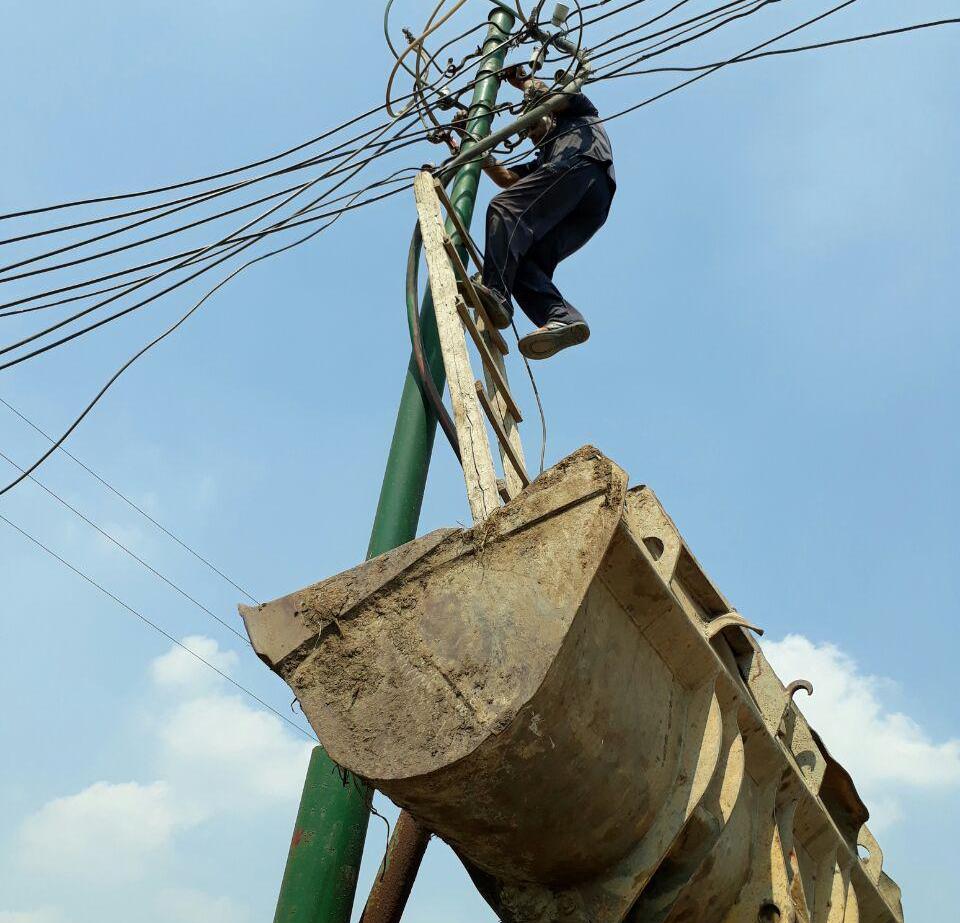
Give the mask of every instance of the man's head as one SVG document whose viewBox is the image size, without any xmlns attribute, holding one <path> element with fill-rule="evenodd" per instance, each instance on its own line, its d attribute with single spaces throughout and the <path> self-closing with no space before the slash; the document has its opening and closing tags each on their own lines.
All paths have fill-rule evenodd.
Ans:
<svg viewBox="0 0 960 923">
<path fill-rule="evenodd" d="M 524 92 L 526 108 L 529 110 L 539 103 L 541 99 L 549 93 L 549 87 L 542 81 L 530 75 L 522 65 L 516 65 L 504 71 L 504 78 L 514 87 Z M 526 136 L 532 140 L 534 144 L 539 144 L 554 129 L 555 119 L 550 113 L 541 117 L 534 125 L 527 129 Z"/>
<path fill-rule="evenodd" d="M 545 114 L 532 126 L 526 132 L 527 137 L 535 144 L 540 144 L 550 133 L 553 129 L 555 124 L 554 116 L 551 114 Z"/>
</svg>

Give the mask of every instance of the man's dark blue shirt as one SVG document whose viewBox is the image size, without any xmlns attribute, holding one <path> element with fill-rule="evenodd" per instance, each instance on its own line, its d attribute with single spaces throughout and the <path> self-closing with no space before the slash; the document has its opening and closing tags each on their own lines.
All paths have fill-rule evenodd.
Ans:
<svg viewBox="0 0 960 923">
<path fill-rule="evenodd" d="M 572 95 L 566 107 L 556 113 L 554 129 L 540 142 L 535 160 L 512 168 L 523 178 L 539 168 L 551 164 L 565 164 L 574 165 L 577 161 L 586 160 L 605 165 L 612 188 L 616 188 L 616 177 L 613 162 L 612 146 L 600 119 L 599 112 L 586 96 L 580 93 Z"/>
</svg>

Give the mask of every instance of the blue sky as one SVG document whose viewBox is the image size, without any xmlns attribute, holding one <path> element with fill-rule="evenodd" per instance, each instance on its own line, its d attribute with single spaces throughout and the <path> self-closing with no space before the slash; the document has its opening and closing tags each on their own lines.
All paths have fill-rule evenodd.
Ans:
<svg viewBox="0 0 960 923">
<path fill-rule="evenodd" d="M 960 858 L 948 833 L 960 820 L 960 706 L 948 687 L 958 654 L 953 625 L 960 601 L 960 522 L 956 281 L 960 236 L 958 27 L 731 68 L 610 126 L 621 185 L 607 229 L 557 276 L 594 328 L 590 344 L 536 367 L 549 421 L 548 461 L 591 441 L 656 491 L 715 581 L 747 617 L 767 628 L 770 655 L 785 679 L 808 675 L 819 689 L 804 709 L 857 779 L 911 918 L 938 913 L 943 883 Z M 110 923 L 131 918 L 243 923 L 271 918 L 307 753 L 305 742 L 0 523 L 4 714 L 0 727 L 0 923 Z M 262 599 L 277 597 L 357 563 L 365 551 L 408 352 L 401 288 L 413 203 L 404 195 L 352 216 L 307 246 L 250 270 L 123 378 L 69 443 L 73 452 Z M 174 2 L 5 2 L 0 211 L 154 185 L 243 163 L 305 139 L 380 100 L 387 69 L 378 4 Z M 0 499 L 0 510 L 286 714 L 290 695 L 235 638 L 29 483 Z M 0 395 L 50 431 L 61 429 L 120 361 L 189 304 L 187 292 L 75 345 L 0 374 Z M 230 623 L 239 595 L 61 456 L 37 476 Z M 491 919 L 448 850 L 433 844 L 408 919 Z M 865 0 L 809 33 L 825 39 L 956 14 L 956 2 Z M 438 442 L 420 530 L 467 521 L 462 483 L 449 452 Z M 33 432 L 0 406 L 0 449 L 22 464 L 45 447 Z M 600 84 L 590 93 L 603 112 L 618 110 L 664 85 L 635 79 Z M 713 48 L 739 51 L 807 11 L 790 2 Z M 383 849 L 383 825 L 372 821 L 361 893 Z M 427 4 L 398 3 L 397 24 L 418 25 Z M 522 406 L 533 406 L 516 368 L 513 373 Z M 472 0 L 462 22 L 483 14 L 484 0 Z M 536 453 L 536 425 L 525 431 L 529 456 Z M 4 343 L 23 328 L 5 320 Z M 432 159 L 426 146 L 407 162 Z"/>
</svg>

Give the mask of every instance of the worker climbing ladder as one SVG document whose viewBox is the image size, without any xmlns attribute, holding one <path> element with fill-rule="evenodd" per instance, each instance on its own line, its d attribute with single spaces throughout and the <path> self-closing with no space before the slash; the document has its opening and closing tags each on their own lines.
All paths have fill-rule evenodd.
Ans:
<svg viewBox="0 0 960 923">
<path fill-rule="evenodd" d="M 530 483 L 518 428 L 523 416 L 511 392 L 504 358 L 510 348 L 492 323 L 455 243 L 445 229 L 440 205 L 445 209 L 456 232 L 478 270 L 482 270 L 482 259 L 441 184 L 430 172 L 422 171 L 415 181 L 415 196 L 444 364 L 446 371 L 469 503 L 474 522 L 485 520 L 503 501 L 511 499 Z M 499 446 L 504 478 L 498 481 L 484 419 L 490 426 Z M 484 383 L 475 377 L 467 344 L 467 334 L 478 352 L 483 369 Z"/>
</svg>

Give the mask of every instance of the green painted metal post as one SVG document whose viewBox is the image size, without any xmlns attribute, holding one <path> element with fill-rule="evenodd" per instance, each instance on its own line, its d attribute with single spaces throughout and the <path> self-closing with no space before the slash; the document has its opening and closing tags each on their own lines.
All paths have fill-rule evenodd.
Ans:
<svg viewBox="0 0 960 923">
<path fill-rule="evenodd" d="M 282 883 L 274 923 L 323 923 L 327 921 L 345 923 L 350 917 L 367 823 L 366 804 L 363 793 L 353 784 L 344 787 L 341 774 L 320 746 L 314 748 L 309 764 Z"/>
<path fill-rule="evenodd" d="M 343 785 L 338 772 L 321 747 L 316 747 L 311 758 L 273 923 L 349 923 L 369 816 L 368 795 L 358 784 Z M 412 540 L 416 535 L 437 424 L 437 419 L 422 395 L 413 359 L 409 364 L 368 551 L 368 559 Z M 505 42 L 516 20 L 510 11 L 499 7 L 490 13 L 490 26 L 484 48 L 486 57 L 479 73 L 466 127 L 477 139 L 489 133 L 500 82 L 498 74 L 506 53 Z M 441 393 L 445 378 L 432 301 L 428 293 L 421 312 L 422 337 L 428 366 Z M 456 175 L 450 196 L 464 224 L 469 228 L 473 215 L 481 165 L 472 163 Z M 466 253 L 461 244 L 461 257 L 466 261 Z M 448 234 L 456 230 L 448 223 Z"/>
<path fill-rule="evenodd" d="M 415 362 L 411 359 L 406 376 L 396 425 L 367 556 L 376 556 L 413 539 L 416 534 L 437 425 L 436 417 L 421 392 Z M 488 54 L 477 77 L 481 77 L 475 88 L 467 128 L 473 137 L 481 138 L 489 134 L 500 81 L 498 74 L 506 53 L 504 42 L 514 24 L 514 16 L 506 10 L 496 9 L 489 15 L 491 23 L 484 49 Z M 427 364 L 441 394 L 446 381 L 431 295 L 427 292 L 421 314 L 421 330 Z M 464 167 L 457 175 L 450 192 L 451 200 L 465 226 L 469 227 L 472 220 L 481 169 L 479 162 Z M 455 241 L 455 227 L 448 221 L 447 231 Z M 460 243 L 461 258 L 466 262 L 468 253 Z"/>
</svg>

